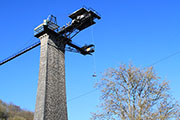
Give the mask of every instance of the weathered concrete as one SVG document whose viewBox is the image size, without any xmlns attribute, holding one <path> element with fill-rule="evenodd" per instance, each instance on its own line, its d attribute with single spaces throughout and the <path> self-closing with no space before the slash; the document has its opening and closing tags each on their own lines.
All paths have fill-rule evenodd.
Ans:
<svg viewBox="0 0 180 120">
<path fill-rule="evenodd" d="M 39 37 L 41 44 L 40 60 L 39 77 L 38 86 L 36 102 L 36 107 L 35 111 L 34 120 L 67 120 L 67 109 L 66 99 L 65 78 L 65 60 L 64 58 L 65 44 L 64 40 L 57 37 L 56 34 L 50 33 L 52 32 L 47 32 Z"/>
</svg>

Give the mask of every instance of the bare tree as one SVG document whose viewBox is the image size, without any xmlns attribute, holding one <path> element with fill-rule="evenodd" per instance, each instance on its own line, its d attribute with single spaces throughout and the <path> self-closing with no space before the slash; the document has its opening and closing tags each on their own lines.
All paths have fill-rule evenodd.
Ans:
<svg viewBox="0 0 180 120">
<path fill-rule="evenodd" d="M 168 120 L 171 118 L 179 119 L 178 116 L 180 115 L 178 109 L 178 103 L 174 101 L 169 93 L 169 87 L 168 82 L 161 80 L 154 71 L 152 67 L 144 69 L 138 68 L 132 65 L 128 65 L 122 64 L 117 69 L 112 68 L 108 69 L 103 76 L 101 80 L 96 83 L 96 87 L 100 89 L 102 94 L 101 98 L 102 102 L 100 106 L 101 112 L 92 113 L 92 120 Z"/>
</svg>

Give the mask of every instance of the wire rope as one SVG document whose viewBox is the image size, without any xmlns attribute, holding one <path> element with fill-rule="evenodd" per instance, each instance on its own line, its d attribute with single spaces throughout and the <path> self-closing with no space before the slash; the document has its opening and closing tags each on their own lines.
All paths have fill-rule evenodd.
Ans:
<svg viewBox="0 0 180 120">
<path fill-rule="evenodd" d="M 94 78 L 97 77 L 97 74 L 96 71 L 97 73 L 96 68 L 96 55 L 94 51 L 93 56 L 93 75 L 92 75 Z M 91 40 L 93 45 L 95 45 L 94 34 L 94 29 L 92 25 L 91 28 Z M 91 25 L 93 22 L 93 18 L 91 21 Z M 95 48 L 94 47 L 94 49 L 95 49 Z"/>
<path fill-rule="evenodd" d="M 153 66 L 160 63 L 161 62 L 166 60 L 178 54 L 180 54 L 180 50 L 177 51 L 167 56 L 162 58 L 151 64 L 146 67 L 148 67 Z M 69 102 L 80 98 L 85 96 L 98 90 L 100 88 L 96 88 L 92 89 L 92 90 L 85 93 L 76 97 L 72 98 L 69 100 L 67 101 Z"/>
<path fill-rule="evenodd" d="M 31 43 L 35 41 L 33 41 L 34 37 L 33 35 L 32 37 L 29 37 L 31 38 L 22 45 L 20 46 L 22 47 L 18 47 L 20 48 L 15 51 L 17 51 L 16 54 L 18 52 L 27 46 L 31 44 L 33 44 Z"/>
</svg>

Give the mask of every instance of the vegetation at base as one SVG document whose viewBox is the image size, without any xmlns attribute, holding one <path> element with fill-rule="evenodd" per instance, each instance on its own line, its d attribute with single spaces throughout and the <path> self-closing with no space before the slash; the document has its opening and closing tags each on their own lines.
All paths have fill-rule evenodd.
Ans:
<svg viewBox="0 0 180 120">
<path fill-rule="evenodd" d="M 34 113 L 20 108 L 20 107 L 13 104 L 12 103 L 8 104 L 4 102 L 1 100 L 0 101 L 0 120 L 33 120 L 33 115 Z"/>
</svg>

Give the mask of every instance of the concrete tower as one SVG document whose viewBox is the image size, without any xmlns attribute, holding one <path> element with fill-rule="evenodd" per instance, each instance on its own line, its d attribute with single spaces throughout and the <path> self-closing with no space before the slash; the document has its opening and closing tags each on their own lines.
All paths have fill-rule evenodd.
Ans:
<svg viewBox="0 0 180 120">
<path fill-rule="evenodd" d="M 37 95 L 36 102 L 36 106 L 34 120 L 67 120 L 67 111 L 66 98 L 65 77 L 65 61 L 64 57 L 65 47 L 65 41 L 63 38 L 59 37 L 58 38 L 58 34 L 45 26 L 43 26 L 44 28 L 44 32 L 36 36 L 40 39 L 41 43 L 40 56 L 40 60 L 39 77 Z"/>
<path fill-rule="evenodd" d="M 36 107 L 35 111 L 34 120 L 67 120 L 67 106 L 66 99 L 65 76 L 65 54 L 64 56 L 65 51 L 65 47 L 67 51 L 75 52 L 79 53 L 83 55 L 91 55 L 94 51 L 94 44 L 86 45 L 81 47 L 76 45 L 72 42 L 72 38 L 78 34 L 79 32 L 96 23 L 94 20 L 97 19 L 101 19 L 97 12 L 92 9 L 81 8 L 68 16 L 72 19 L 67 25 L 60 28 L 57 24 L 56 17 L 50 15 L 44 22 L 34 29 L 34 36 L 40 39 L 40 43 L 38 42 L 32 45 L 9 57 L 0 62 L 0 66 L 11 60 L 17 57 L 38 46 L 41 45 L 40 56 L 40 61 L 39 76 L 37 93 L 36 102 Z"/>
<path fill-rule="evenodd" d="M 95 12 L 95 11 L 84 9 L 86 8 L 82 8 L 72 13 L 69 17 L 73 20 L 66 25 L 68 26 L 63 26 L 59 31 L 59 26 L 58 26 L 56 21 L 56 17 L 52 16 L 52 15 L 47 18 L 44 22 L 37 27 L 35 29 L 35 37 L 39 38 L 41 43 L 40 61 L 39 76 L 38 87 L 37 91 L 36 106 L 34 118 L 34 120 L 67 120 L 67 107 L 66 98 L 65 77 L 65 60 L 64 56 L 65 50 L 65 46 L 68 45 L 67 50 L 80 53 L 83 55 L 91 55 L 94 51 L 93 47 L 95 46 L 91 44 L 89 45 L 85 45 L 81 47 L 74 44 L 73 44 L 71 39 L 81 31 L 86 28 L 94 24 L 95 24 L 94 19 L 100 19 L 100 15 L 99 17 Z"/>
</svg>

